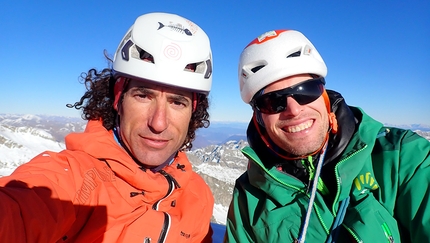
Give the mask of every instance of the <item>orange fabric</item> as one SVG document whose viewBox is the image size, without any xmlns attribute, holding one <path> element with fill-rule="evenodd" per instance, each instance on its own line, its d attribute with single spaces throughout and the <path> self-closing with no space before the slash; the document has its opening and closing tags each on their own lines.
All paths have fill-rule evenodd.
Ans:
<svg viewBox="0 0 430 243">
<path fill-rule="evenodd" d="M 17 168 L 11 176 L 0 178 L 0 242 L 137 242 L 141 243 L 148 239 L 152 242 L 157 242 L 163 233 L 167 234 L 165 242 L 211 242 L 210 220 L 212 216 L 214 200 L 210 190 L 202 178 L 193 171 L 185 153 L 180 152 L 172 164 L 163 169 L 176 180 L 180 187 L 175 189 L 167 196 L 170 187 L 175 185 L 168 183 L 166 177 L 161 174 L 142 170 L 114 140 L 112 132 L 105 130 L 100 121 L 90 121 L 84 133 L 73 133 L 66 137 L 67 149 L 59 153 L 45 152 L 37 156 L 29 162 Z M 169 227 L 162 231 L 164 223 L 170 223 Z M 130 192 L 138 192 L 137 196 L 131 197 Z"/>
<path fill-rule="evenodd" d="M 267 32 L 260 36 L 255 39 L 245 47 L 245 49 L 249 46 L 253 45 L 254 44 L 261 44 L 269 40 L 273 39 L 277 37 L 283 32 L 287 31 L 289 30 L 274 30 L 276 31 L 271 31 Z"/>
<path fill-rule="evenodd" d="M 332 134 L 336 134 L 338 130 L 338 126 L 336 117 L 335 113 L 331 111 L 331 106 L 329 97 L 327 92 L 325 88 L 322 94 L 324 101 L 325 102 L 328 114 L 329 123 L 331 130 L 331 132 Z"/>
</svg>

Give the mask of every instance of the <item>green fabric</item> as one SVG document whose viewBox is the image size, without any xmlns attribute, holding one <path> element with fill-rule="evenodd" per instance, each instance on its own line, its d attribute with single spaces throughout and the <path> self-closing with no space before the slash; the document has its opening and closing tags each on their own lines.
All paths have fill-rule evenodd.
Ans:
<svg viewBox="0 0 430 243">
<path fill-rule="evenodd" d="M 358 130 L 351 139 L 336 165 L 333 173 L 337 181 L 337 188 L 331 188 L 330 195 L 335 201 L 329 204 L 330 200 L 324 201 L 322 191 L 317 192 L 306 236 L 306 243 L 325 242 L 328 236 L 339 207 L 339 202 L 349 196 L 351 200 L 347 210 L 337 242 L 430 242 L 430 208 L 426 209 L 430 202 L 430 142 L 410 131 L 394 128 L 387 129 L 364 113 L 360 108 L 350 107 L 357 117 L 362 117 Z M 292 176 L 273 168 L 266 169 L 251 147 L 245 147 L 242 152 L 249 158 L 249 169 L 236 182 L 228 216 L 225 242 L 293 242 L 298 238 L 309 201 L 309 196 L 303 183 Z"/>
</svg>

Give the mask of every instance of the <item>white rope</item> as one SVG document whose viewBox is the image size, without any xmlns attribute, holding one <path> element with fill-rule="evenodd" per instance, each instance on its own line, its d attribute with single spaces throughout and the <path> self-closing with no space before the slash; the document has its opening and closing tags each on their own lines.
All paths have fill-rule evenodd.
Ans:
<svg viewBox="0 0 430 243">
<path fill-rule="evenodd" d="M 299 243 L 304 243 L 305 241 L 308 225 L 309 227 L 309 221 L 311 213 L 312 213 L 313 205 L 316 193 L 318 181 L 319 179 L 322 166 L 326 152 L 326 149 L 328 142 L 326 142 L 323 148 L 322 154 L 318 160 L 318 162 L 316 170 L 312 184 L 312 188 L 309 202 L 306 214 L 305 220 L 303 225 L 301 234 L 298 240 Z"/>
</svg>

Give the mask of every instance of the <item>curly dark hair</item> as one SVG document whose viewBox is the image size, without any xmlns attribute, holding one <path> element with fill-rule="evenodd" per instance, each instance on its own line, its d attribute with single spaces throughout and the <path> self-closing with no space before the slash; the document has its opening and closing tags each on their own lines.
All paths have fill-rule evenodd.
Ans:
<svg viewBox="0 0 430 243">
<path fill-rule="evenodd" d="M 70 108 L 82 109 L 82 113 L 81 117 L 85 120 L 102 120 L 104 127 L 108 130 L 112 130 L 116 124 L 117 112 L 113 107 L 114 97 L 114 85 L 116 81 L 114 77 L 112 68 L 106 68 L 100 71 L 93 68 L 86 73 L 82 73 L 80 76 L 80 80 L 85 86 L 87 90 L 77 103 L 65 105 Z M 188 128 L 188 132 L 185 140 L 180 150 L 183 151 L 192 149 L 192 142 L 195 138 L 195 133 L 197 129 L 203 127 L 207 128 L 210 124 L 208 111 L 209 103 L 207 96 L 202 94 L 198 94 L 198 102 L 195 110 L 192 115 Z M 119 102 L 121 102 L 123 97 L 123 92 Z M 106 57 L 111 64 L 111 59 Z"/>
</svg>

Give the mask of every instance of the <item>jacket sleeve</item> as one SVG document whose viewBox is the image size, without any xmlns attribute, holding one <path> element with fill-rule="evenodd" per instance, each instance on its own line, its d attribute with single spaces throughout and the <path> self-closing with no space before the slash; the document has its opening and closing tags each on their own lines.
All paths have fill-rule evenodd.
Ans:
<svg viewBox="0 0 430 243">
<path fill-rule="evenodd" d="M 18 167 L 11 175 L 0 178 L 0 242 L 55 242 L 63 236 L 71 226 L 75 219 L 74 207 L 69 193 L 62 186 L 69 184 L 70 188 L 70 178 L 65 169 L 67 165 L 59 163 L 47 153 L 43 153 L 35 158 L 31 161 Z"/>
<path fill-rule="evenodd" d="M 414 133 L 408 132 L 402 140 L 399 152 L 400 157 L 399 174 L 399 183 L 400 181 L 398 200 L 396 207 L 396 211 L 401 224 L 409 230 L 411 242 L 430 242 L 430 154 L 430 142 Z"/>
<path fill-rule="evenodd" d="M 247 181 L 248 179 L 247 173 L 244 173 L 236 182 L 234 189 L 232 200 L 230 204 L 227 217 L 226 230 L 224 242 L 227 243 L 255 242 L 249 222 L 250 222 L 249 217 L 250 213 L 248 210 L 248 205 L 246 199 L 246 190 L 242 186 L 242 181 Z"/>
<path fill-rule="evenodd" d="M 400 229 L 404 229 L 409 234 L 403 234 L 403 238 L 408 238 L 407 242 L 430 242 L 430 148 L 430 142 L 422 137 L 411 131 L 393 130 L 393 137 L 396 137 L 396 132 L 399 138 L 398 141 L 393 141 L 394 158 L 391 158 L 398 163 L 389 171 L 387 167 L 379 169 L 384 175 L 385 184 L 390 183 L 393 189 L 384 197 L 389 198 L 395 196 L 392 199 L 394 211 L 394 216 L 398 221 Z M 386 159 L 383 163 L 387 163 Z M 398 193 L 390 193 L 396 191 Z"/>
</svg>

